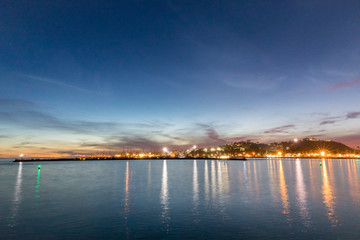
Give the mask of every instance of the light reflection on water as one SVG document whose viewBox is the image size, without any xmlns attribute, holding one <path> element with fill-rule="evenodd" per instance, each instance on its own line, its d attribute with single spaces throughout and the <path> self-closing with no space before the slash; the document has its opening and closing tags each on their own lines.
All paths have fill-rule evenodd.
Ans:
<svg viewBox="0 0 360 240">
<path fill-rule="evenodd" d="M 199 194 L 198 177 L 197 162 L 195 159 L 193 162 L 193 192 L 194 210 L 196 211 L 198 207 L 199 203 Z"/>
<path fill-rule="evenodd" d="M 298 205 L 300 209 L 300 215 L 306 227 L 309 227 L 311 223 L 310 218 L 309 212 L 307 204 L 307 193 L 302 170 L 301 161 L 302 160 L 298 159 L 296 161 L 296 180 L 297 186 L 296 184 L 297 199 Z"/>
<path fill-rule="evenodd" d="M 358 160 L 350 160 L 350 164 L 348 166 L 348 172 L 351 174 L 347 174 L 348 176 L 349 185 L 351 186 L 350 191 L 350 195 L 352 196 L 353 202 L 354 204 L 359 205 L 360 201 L 359 188 L 359 164 Z"/>
<path fill-rule="evenodd" d="M 287 188 L 285 179 L 284 174 L 284 172 L 282 164 L 283 161 L 280 158 L 279 163 L 279 182 L 280 186 L 279 191 L 280 189 L 281 198 L 283 206 L 283 211 L 281 212 L 285 215 L 287 215 L 290 213 L 289 206 L 289 202 Z"/>
<path fill-rule="evenodd" d="M 215 199 L 217 194 L 216 189 L 217 189 L 216 184 L 216 172 L 215 161 L 211 161 L 211 185 L 212 199 Z"/>
<path fill-rule="evenodd" d="M 19 207 L 21 203 L 22 198 L 21 194 L 22 190 L 22 170 L 23 164 L 20 162 L 18 166 L 18 169 L 14 193 L 13 205 L 11 209 L 11 215 L 10 219 L 9 226 L 13 227 L 18 223 L 16 223 Z"/>
<path fill-rule="evenodd" d="M 125 190 L 124 205 L 124 209 L 123 216 L 125 223 L 126 236 L 128 239 L 130 235 L 129 220 L 130 207 L 129 206 L 129 180 L 130 176 L 129 169 L 129 161 L 126 161 L 125 179 Z"/>
<path fill-rule="evenodd" d="M 168 185 L 168 179 L 167 164 L 167 160 L 164 160 L 163 163 L 162 179 L 161 186 L 161 197 L 160 195 L 162 209 L 161 216 L 161 221 L 165 227 L 166 232 L 170 231 L 169 230 L 170 222 L 170 210 L 168 200 L 169 200 Z"/>
<path fill-rule="evenodd" d="M 5 239 L 22 239 L 22 235 L 37 239 L 72 238 L 88 239 L 111 238 L 154 238 L 158 239 L 171 238 L 182 239 L 200 237 L 208 239 L 231 238 L 249 238 L 253 239 L 276 238 L 302 239 L 312 234 L 318 238 L 343 239 L 360 239 L 360 232 L 356 230 L 360 222 L 359 200 L 360 196 L 360 175 L 359 162 L 354 159 L 335 160 L 331 159 L 323 159 L 320 166 L 318 159 L 265 159 L 245 161 L 197 160 L 165 160 L 82 162 L 55 162 L 42 164 L 41 178 L 37 165 L 28 163 L 0 164 L 0 180 L 4 186 L 0 190 L 0 232 L 5 234 Z"/>
<path fill-rule="evenodd" d="M 127 214 L 129 211 L 129 161 L 127 161 L 126 164 L 125 181 L 125 198 L 124 202 L 125 214 L 125 218 L 127 218 Z"/>
<path fill-rule="evenodd" d="M 41 170 L 42 169 L 38 168 L 37 179 L 37 181 L 35 189 L 35 198 L 39 198 L 40 196 L 40 176 Z"/>
<path fill-rule="evenodd" d="M 148 161 L 148 175 L 147 184 L 147 188 L 148 192 L 150 191 L 151 183 L 152 182 L 151 179 L 151 161 Z"/>
<path fill-rule="evenodd" d="M 332 226 L 336 226 L 337 222 L 335 210 L 335 197 L 333 192 L 333 188 L 330 183 L 328 174 L 327 163 L 324 159 L 322 162 L 322 167 L 323 173 L 322 177 L 323 181 L 322 191 L 324 203 L 326 205 L 328 218 L 332 225 Z M 332 162 L 328 162 L 329 164 Z"/>
<path fill-rule="evenodd" d="M 208 164 L 208 160 L 205 160 L 204 171 L 204 189 L 206 190 L 204 190 L 206 206 L 208 204 L 209 200 L 209 188 L 210 190 L 209 182 L 209 175 Z"/>
</svg>

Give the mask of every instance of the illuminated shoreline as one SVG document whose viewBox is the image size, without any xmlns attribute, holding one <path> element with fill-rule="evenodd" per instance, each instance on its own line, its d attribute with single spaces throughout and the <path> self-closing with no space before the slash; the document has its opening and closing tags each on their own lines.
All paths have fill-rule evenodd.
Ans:
<svg viewBox="0 0 360 240">
<path fill-rule="evenodd" d="M 248 157 L 244 159 L 227 158 L 219 159 L 221 158 L 201 157 L 196 158 L 194 157 L 186 157 L 182 158 L 176 157 L 163 157 L 141 158 L 127 158 L 105 157 L 92 157 L 88 158 L 34 158 L 20 159 L 16 159 L 12 162 L 44 162 L 49 161 L 47 162 L 56 161 L 112 161 L 121 160 L 125 161 L 130 160 L 213 160 L 236 161 L 245 161 L 250 159 L 257 160 L 283 159 L 340 159 L 338 160 L 345 159 L 357 159 L 357 157 L 354 158 L 350 157 Z"/>
</svg>

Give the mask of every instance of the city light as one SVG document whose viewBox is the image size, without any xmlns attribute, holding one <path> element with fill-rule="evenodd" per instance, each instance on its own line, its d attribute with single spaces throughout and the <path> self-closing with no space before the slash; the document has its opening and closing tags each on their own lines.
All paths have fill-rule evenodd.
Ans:
<svg viewBox="0 0 360 240">
<path fill-rule="evenodd" d="M 295 137 L 294 142 L 297 143 L 298 141 L 297 137 L 296 139 Z"/>
</svg>

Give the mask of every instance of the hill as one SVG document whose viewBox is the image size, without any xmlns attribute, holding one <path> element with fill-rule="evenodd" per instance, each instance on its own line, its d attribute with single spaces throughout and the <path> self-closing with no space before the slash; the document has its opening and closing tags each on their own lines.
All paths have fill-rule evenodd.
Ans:
<svg viewBox="0 0 360 240">
<path fill-rule="evenodd" d="M 286 155 L 295 156 L 301 154 L 301 156 L 327 155 L 333 155 L 339 156 L 339 154 L 359 154 L 360 151 L 347 146 L 346 145 L 335 141 L 327 140 L 320 140 L 312 138 L 306 138 L 301 140 L 291 141 L 276 142 L 268 144 L 248 141 L 236 142 L 217 147 L 211 148 L 204 148 L 191 151 L 190 156 L 194 156 L 203 157 L 207 156 L 214 157 L 221 155 L 233 155 L 237 156 L 244 155 L 259 156 L 276 155 L 280 155 L 284 156 Z"/>
</svg>

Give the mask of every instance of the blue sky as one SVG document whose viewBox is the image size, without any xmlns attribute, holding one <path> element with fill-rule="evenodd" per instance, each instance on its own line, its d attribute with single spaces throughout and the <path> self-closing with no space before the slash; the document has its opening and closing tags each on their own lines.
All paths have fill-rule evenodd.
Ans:
<svg viewBox="0 0 360 240">
<path fill-rule="evenodd" d="M 359 104 L 360 74 L 360 27 L 359 2 L 354 1 L 127 1 L 2 1 L 0 8 L 0 156 L 15 156 L 22 152 L 28 155 L 46 155 L 83 153 L 132 149 L 158 150 L 165 146 L 172 148 L 183 148 L 194 145 L 207 146 L 248 139 L 263 142 L 278 141 L 306 137 L 337 140 L 352 146 L 360 146 L 360 113 Z"/>
</svg>

